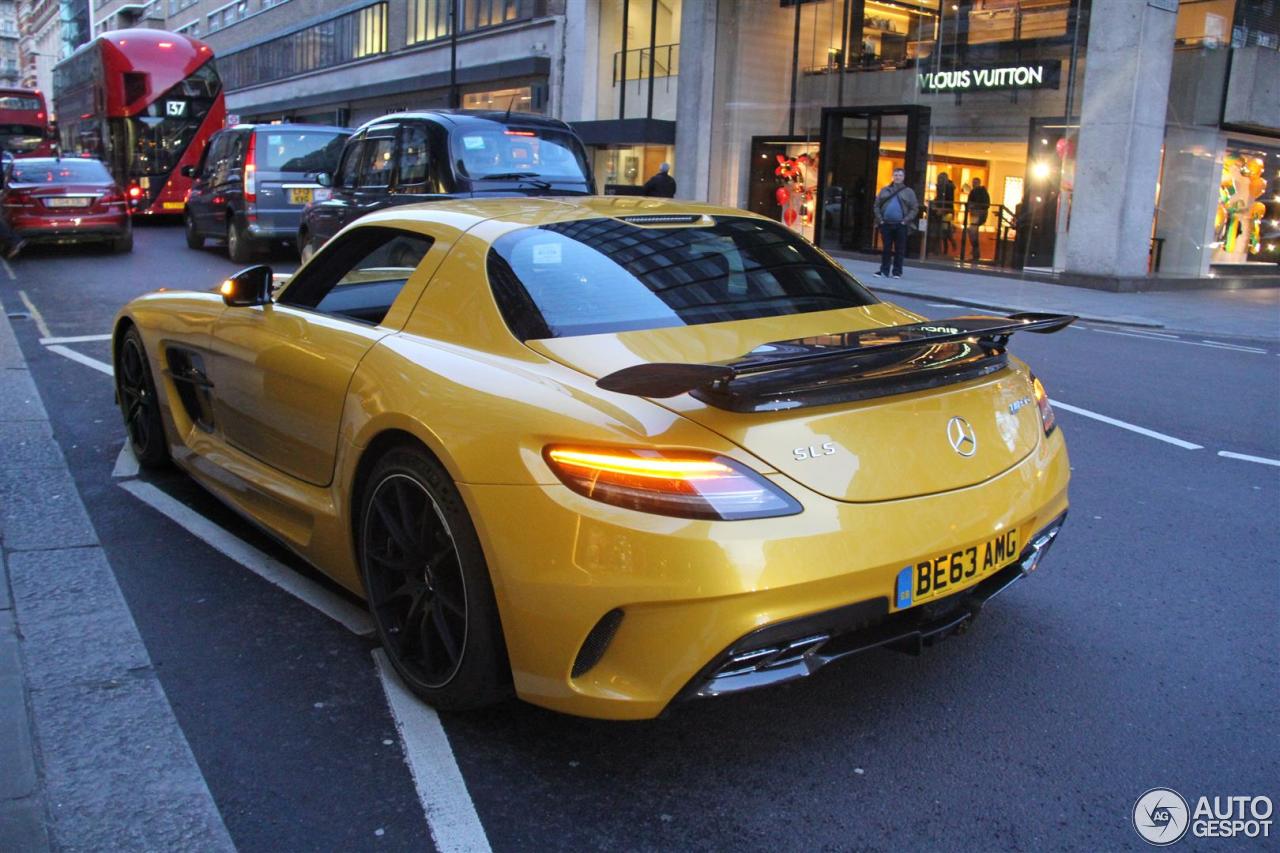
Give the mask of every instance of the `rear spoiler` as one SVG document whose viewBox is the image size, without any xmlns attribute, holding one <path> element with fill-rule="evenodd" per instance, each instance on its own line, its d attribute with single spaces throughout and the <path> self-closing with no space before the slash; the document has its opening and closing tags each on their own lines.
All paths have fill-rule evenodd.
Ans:
<svg viewBox="0 0 1280 853">
<path fill-rule="evenodd" d="M 701 390 L 724 389 L 735 380 L 757 374 L 786 374 L 790 369 L 846 360 L 857 362 L 874 356 L 876 378 L 883 379 L 888 375 L 883 356 L 910 350 L 916 355 L 943 344 L 968 344 L 987 354 L 1002 350 L 1011 335 L 1017 332 L 1054 333 L 1076 321 L 1075 315 L 1019 313 L 1006 317 L 970 316 L 768 343 L 733 361 L 704 364 L 674 363 L 648 363 L 624 368 L 600 378 L 596 383 L 601 389 L 642 397 L 665 398 Z M 913 357 L 905 359 L 893 373 L 900 375 L 922 366 L 921 360 Z M 845 379 L 857 379 L 860 372 L 855 364 L 853 371 L 841 371 Z"/>
</svg>

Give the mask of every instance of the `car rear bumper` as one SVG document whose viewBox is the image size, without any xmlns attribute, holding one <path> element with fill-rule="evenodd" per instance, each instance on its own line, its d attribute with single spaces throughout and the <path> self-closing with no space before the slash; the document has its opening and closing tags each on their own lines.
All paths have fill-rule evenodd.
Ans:
<svg viewBox="0 0 1280 853">
<path fill-rule="evenodd" d="M 786 682 L 811 675 L 827 663 L 877 648 L 887 648 L 915 655 L 948 636 L 964 632 L 986 603 L 1038 567 L 1064 524 L 1066 512 L 1036 534 L 1014 562 L 970 588 L 919 607 L 889 614 L 887 596 L 768 626 L 749 633 L 719 655 L 685 687 L 678 699 L 703 698 L 730 694 Z"/>
<path fill-rule="evenodd" d="M 890 605 L 896 578 L 906 564 L 987 539 L 995 532 L 1017 528 L 1019 544 L 1033 541 L 1066 513 L 1069 466 L 1059 430 L 1016 466 L 984 483 L 945 493 L 874 503 L 846 503 L 825 498 L 778 474 L 767 475 L 804 505 L 800 515 L 740 522 L 689 521 L 624 510 L 586 499 L 561 486 L 461 486 L 491 569 L 517 692 L 525 700 L 568 713 L 615 719 L 651 718 L 676 699 L 699 694 L 713 695 L 805 674 L 836 658 L 874 645 L 924 643 L 966 623 L 987 591 L 1026 571 L 1024 554 L 1015 564 L 957 586 L 951 595 L 896 612 Z M 861 619 L 797 637 L 780 628 L 787 645 L 815 637 L 772 659 L 732 660 L 740 653 L 760 650 L 742 643 L 761 629 L 851 607 Z M 959 621 L 934 625 L 925 615 L 964 605 Z M 761 677 L 729 678 L 748 663 Z M 855 634 L 883 623 L 888 635 Z"/>
<path fill-rule="evenodd" d="M 79 217 L 23 217 L 12 222 L 11 228 L 24 239 L 35 242 L 71 242 L 118 238 L 127 233 L 131 226 L 130 216 L 122 214 L 91 214 Z"/>
</svg>

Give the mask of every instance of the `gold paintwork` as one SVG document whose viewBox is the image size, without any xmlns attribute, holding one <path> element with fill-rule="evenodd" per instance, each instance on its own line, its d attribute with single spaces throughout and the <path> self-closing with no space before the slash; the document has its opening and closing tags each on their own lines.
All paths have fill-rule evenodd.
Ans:
<svg viewBox="0 0 1280 853">
<path fill-rule="evenodd" d="M 450 201 L 382 210 L 349 227 L 387 226 L 429 235 L 435 243 L 377 327 L 279 305 L 228 309 L 218 293 L 157 293 L 138 298 L 121 310 L 115 332 L 132 322 L 143 334 L 174 459 L 205 486 L 344 586 L 361 593 L 351 522 L 358 475 L 386 435 L 410 435 L 438 457 L 457 484 L 477 529 L 491 572 L 517 692 L 523 699 L 565 712 L 607 718 L 646 718 L 659 714 L 700 668 L 744 633 L 762 625 L 892 593 L 895 574 L 908 563 L 976 544 L 1015 526 L 1021 543 L 1067 509 L 1068 460 L 1060 429 L 1044 437 L 1036 406 L 1008 407 L 1032 392 L 1029 371 L 1015 359 L 1008 370 L 962 385 L 839 406 L 745 415 L 713 409 L 687 395 L 658 401 L 601 391 L 594 378 L 642 361 L 714 361 L 738 356 L 763 343 L 922 320 L 891 303 L 766 319 L 523 343 L 511 336 L 487 287 L 484 258 L 493 240 L 513 229 L 556 221 L 647 213 L 751 214 L 685 202 L 623 198 Z M 767 476 L 804 506 L 800 515 L 740 522 L 685 520 L 622 509 L 582 497 L 560 483 L 541 455 L 548 445 L 685 448 L 729 457 Z M 212 433 L 190 422 L 160 356 L 173 344 L 205 353 L 216 404 Z M 613 607 L 625 611 L 621 626 L 600 663 L 576 680 L 569 671 L 588 631 Z M 959 413 L 975 426 L 980 452 L 962 459 L 947 443 L 946 422 Z M 838 453 L 798 462 L 792 449 L 835 442 Z"/>
</svg>

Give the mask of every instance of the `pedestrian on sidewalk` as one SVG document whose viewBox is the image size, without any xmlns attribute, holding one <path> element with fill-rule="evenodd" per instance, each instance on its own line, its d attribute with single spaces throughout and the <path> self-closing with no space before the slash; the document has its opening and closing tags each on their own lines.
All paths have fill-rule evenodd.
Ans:
<svg viewBox="0 0 1280 853">
<path fill-rule="evenodd" d="M 939 233 L 942 253 L 948 255 L 955 249 L 954 230 L 953 222 L 954 216 L 954 210 L 955 184 L 951 180 L 947 172 L 940 172 L 937 178 L 934 205 L 935 213 L 939 226 Z"/>
<path fill-rule="evenodd" d="M 975 177 L 972 181 L 972 188 L 969 193 L 967 201 L 968 217 L 968 229 L 972 250 L 972 262 L 977 264 L 980 260 L 979 228 L 987 219 L 991 202 L 988 190 L 983 186 L 980 178 Z"/>
<path fill-rule="evenodd" d="M 874 274 L 878 277 L 888 277 L 891 273 L 894 278 L 901 278 L 909 229 L 916 220 L 919 209 L 919 203 L 913 190 L 905 184 L 905 171 L 898 168 L 893 170 L 892 183 L 881 189 L 877 196 L 874 206 L 875 219 L 881 233 L 882 243 L 882 256 L 880 269 Z"/>
<path fill-rule="evenodd" d="M 671 164 L 664 162 L 660 164 L 658 172 L 649 179 L 643 186 L 643 195 L 670 198 L 674 197 L 677 188 L 676 181 L 669 174 Z"/>
</svg>

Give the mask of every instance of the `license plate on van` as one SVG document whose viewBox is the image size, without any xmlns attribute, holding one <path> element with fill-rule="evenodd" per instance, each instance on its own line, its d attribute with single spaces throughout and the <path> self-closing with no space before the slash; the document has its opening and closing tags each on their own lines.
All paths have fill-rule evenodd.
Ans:
<svg viewBox="0 0 1280 853">
<path fill-rule="evenodd" d="M 313 190 L 310 188 L 292 188 L 288 189 L 289 197 L 290 204 L 309 204 L 313 199 Z"/>
</svg>

